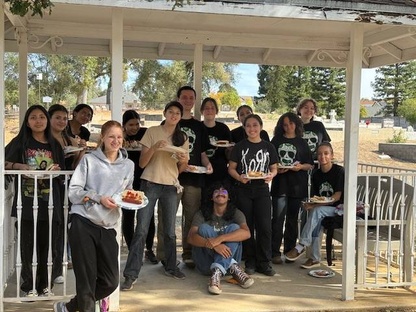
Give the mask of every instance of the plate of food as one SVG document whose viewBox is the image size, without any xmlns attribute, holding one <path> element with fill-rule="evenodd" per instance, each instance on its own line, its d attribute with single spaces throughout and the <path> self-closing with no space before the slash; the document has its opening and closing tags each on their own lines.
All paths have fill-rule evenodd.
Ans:
<svg viewBox="0 0 416 312">
<path fill-rule="evenodd" d="M 243 176 L 246 178 L 252 180 L 260 179 L 264 179 L 267 175 L 267 174 L 263 172 L 253 171 L 249 171 L 248 173 Z"/>
<path fill-rule="evenodd" d="M 112 197 L 117 205 L 124 209 L 133 210 L 144 208 L 149 202 L 148 198 L 144 195 L 144 193 L 140 191 L 130 190 L 126 190 L 121 193 L 117 193 Z"/>
<path fill-rule="evenodd" d="M 202 166 L 188 165 L 186 169 L 186 172 L 202 174 L 207 172 L 207 169 L 206 168 Z"/>
<path fill-rule="evenodd" d="M 134 141 L 125 141 L 124 146 L 124 148 L 128 151 L 141 151 L 141 145 L 139 141 L 132 140 Z"/>
<path fill-rule="evenodd" d="M 174 153 L 189 153 L 184 148 L 171 145 L 168 145 L 160 149 L 162 151 Z"/>
<path fill-rule="evenodd" d="M 335 200 L 331 197 L 319 196 L 314 196 L 310 198 L 309 202 L 314 203 L 321 204 L 330 203 L 334 201 Z"/>
<path fill-rule="evenodd" d="M 69 154 L 75 152 L 81 151 L 85 149 L 83 147 L 71 146 L 65 146 L 63 150 L 64 150 L 64 154 Z"/>
<path fill-rule="evenodd" d="M 230 142 L 227 140 L 218 140 L 216 141 L 212 141 L 209 143 L 213 146 L 218 147 L 231 147 L 235 145 L 235 143 L 234 142 Z"/>
<path fill-rule="evenodd" d="M 328 270 L 320 269 L 316 269 L 318 270 L 312 270 L 307 273 L 311 276 L 319 278 L 330 278 L 334 276 L 335 276 L 335 272 Z"/>
</svg>

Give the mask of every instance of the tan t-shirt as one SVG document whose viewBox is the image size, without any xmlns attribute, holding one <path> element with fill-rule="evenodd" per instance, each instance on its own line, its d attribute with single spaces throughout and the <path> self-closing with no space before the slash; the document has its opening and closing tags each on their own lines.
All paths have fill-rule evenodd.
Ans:
<svg viewBox="0 0 416 312">
<path fill-rule="evenodd" d="M 141 179 L 160 184 L 169 185 L 173 185 L 177 179 L 179 174 L 178 170 L 177 161 L 176 159 L 171 157 L 173 153 L 164 151 L 156 151 L 145 168 L 141 176 Z M 171 137 L 168 138 L 166 133 L 161 126 L 156 126 L 148 128 L 140 142 L 144 146 L 149 148 L 159 140 L 166 140 L 168 144 L 172 145 Z M 189 152 L 189 142 L 187 139 L 181 147 Z"/>
</svg>

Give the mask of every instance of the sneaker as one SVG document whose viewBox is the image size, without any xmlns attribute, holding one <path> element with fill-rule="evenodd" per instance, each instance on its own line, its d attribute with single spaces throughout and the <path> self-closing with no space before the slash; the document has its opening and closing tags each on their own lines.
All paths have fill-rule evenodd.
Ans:
<svg viewBox="0 0 416 312">
<path fill-rule="evenodd" d="M 287 260 L 292 261 L 292 262 L 295 261 L 305 253 L 305 248 L 303 248 L 301 252 L 298 251 L 295 246 L 295 248 L 294 248 L 288 252 L 287 252 L 285 256 Z"/>
<path fill-rule="evenodd" d="M 272 258 L 272 263 L 275 264 L 282 264 L 283 262 L 283 261 L 280 255 L 278 256 L 276 256 Z"/>
<path fill-rule="evenodd" d="M 213 271 L 212 276 L 211 276 L 208 288 L 208 292 L 212 294 L 218 295 L 222 293 L 220 282 L 222 276 L 222 272 L 217 268 L 216 267 Z"/>
<path fill-rule="evenodd" d="M 245 267 L 245 273 L 249 274 L 247 275 L 251 275 L 255 274 L 255 270 L 256 272 L 255 268 L 251 267 Z"/>
<path fill-rule="evenodd" d="M 137 279 L 130 277 L 125 277 L 125 281 L 123 283 L 120 288 L 121 288 L 122 292 L 123 291 L 131 290 L 132 289 L 134 284 L 135 284 Z"/>
<path fill-rule="evenodd" d="M 41 293 L 40 296 L 54 296 L 54 293 L 50 290 L 48 289 L 50 288 L 44 288 Z"/>
<path fill-rule="evenodd" d="M 243 271 L 243 270 L 239 265 L 235 264 L 233 264 L 230 268 L 230 272 L 235 280 L 238 282 L 241 287 L 246 289 L 253 285 L 254 281 L 247 273 Z"/>
<path fill-rule="evenodd" d="M 193 260 L 194 259 L 185 259 L 183 260 L 185 264 L 188 268 L 193 269 L 195 268 L 195 264 Z"/>
<path fill-rule="evenodd" d="M 185 279 L 185 275 L 179 268 L 175 268 L 175 270 L 165 270 L 165 275 L 172 277 L 175 279 L 181 280 Z"/>
<path fill-rule="evenodd" d="M 36 290 L 29 290 L 25 295 L 25 297 L 38 297 L 38 294 Z"/>
<path fill-rule="evenodd" d="M 66 303 L 64 302 L 55 302 L 53 306 L 53 311 L 56 312 L 68 312 L 67 308 L 66 307 Z"/>
<path fill-rule="evenodd" d="M 312 259 L 310 258 L 305 261 L 307 262 L 305 262 L 300 266 L 303 268 L 307 269 L 320 266 L 320 262 Z"/>
<path fill-rule="evenodd" d="M 53 283 L 54 281 L 54 284 L 63 284 L 64 282 L 64 277 L 62 276 L 58 276 L 54 279 Z"/>
<path fill-rule="evenodd" d="M 273 276 L 277 273 L 276 272 L 272 267 L 269 266 L 265 269 L 257 269 L 257 272 L 261 273 L 267 276 Z"/>
<path fill-rule="evenodd" d="M 157 260 L 156 256 L 152 250 L 146 250 L 145 255 L 145 257 L 150 263 L 154 264 L 158 264 L 159 261 Z"/>
</svg>

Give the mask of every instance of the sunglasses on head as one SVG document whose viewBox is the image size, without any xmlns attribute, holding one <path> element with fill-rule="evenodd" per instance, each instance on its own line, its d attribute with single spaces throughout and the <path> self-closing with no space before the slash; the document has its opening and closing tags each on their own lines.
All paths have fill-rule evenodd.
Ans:
<svg viewBox="0 0 416 312">
<path fill-rule="evenodd" d="M 213 194 L 214 196 L 221 195 L 228 195 L 228 191 L 225 189 L 222 188 L 214 190 Z"/>
</svg>

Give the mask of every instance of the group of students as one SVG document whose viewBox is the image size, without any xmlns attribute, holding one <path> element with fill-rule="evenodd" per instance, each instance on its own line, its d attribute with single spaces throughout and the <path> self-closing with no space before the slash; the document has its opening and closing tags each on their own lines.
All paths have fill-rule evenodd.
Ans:
<svg viewBox="0 0 416 312">
<path fill-rule="evenodd" d="M 112 196 L 126 189 L 142 189 L 149 201 L 146 207 L 133 212 L 122 209 L 122 230 L 129 250 L 121 290 L 130 290 L 140 274 L 144 253 L 148 260 L 155 264 L 161 260 L 166 276 L 184 280 L 185 276 L 177 264 L 175 227 L 177 210 L 181 201 L 183 210 L 182 225 L 183 262 L 190 268 L 195 267 L 204 274 L 211 274 L 209 292 L 215 294 L 221 293 L 220 280 L 228 271 L 242 288 L 249 288 L 254 282 L 250 275 L 257 271 L 271 277 L 276 274 L 270 263 L 282 263 L 280 247 L 284 236 L 284 252 L 287 261 L 295 261 L 311 243 L 310 237 L 316 237 L 323 216 L 331 215 L 331 209 L 315 207 L 303 230 L 300 241 L 297 246 L 297 216 L 302 200 L 308 197 L 308 175 L 316 158 L 321 166 L 313 176 L 313 194 L 332 197 L 338 202 L 342 201 L 343 169 L 330 161 L 333 153 L 329 137 L 322 123 L 312 120 L 318 109 L 314 99 L 303 100 L 297 108 L 298 114 L 286 113 L 278 120 L 271 143 L 260 116 L 253 114 L 251 106 L 243 105 L 237 111 L 237 117 L 243 125 L 231 131 L 225 124 L 214 120 L 219 110 L 215 99 L 205 98 L 201 106 L 203 123 L 193 118 L 192 111 L 195 105 L 196 93 L 192 87 L 184 86 L 177 91 L 177 101 L 168 102 L 163 112 L 165 118 L 161 125 L 145 129 L 140 126 L 140 117 L 134 110 L 124 112 L 122 125 L 115 121 L 108 121 L 102 127 L 98 148 L 85 155 L 85 151 L 63 154 L 66 145 L 85 146 L 90 134 L 83 125 L 92 119 L 93 111 L 87 104 L 74 110 L 72 121 L 68 121 L 68 113 L 63 106 L 53 105 L 48 112 L 40 105 L 30 106 L 18 135 L 6 148 L 6 169 L 29 170 L 29 158 L 34 157 L 39 165 L 42 160 L 55 165 L 54 170 L 75 169 L 70 182 L 68 193 L 71 204 L 71 219 L 68 233 L 74 271 L 76 278 L 76 295 L 69 303 L 57 302 L 54 306 L 54 311 L 95 311 L 95 301 L 109 296 L 119 285 L 118 250 L 116 228 L 121 212 Z M 32 194 L 23 191 L 23 209 L 21 235 L 28 238 L 22 246 L 22 290 L 30 295 L 50 293 L 47 271 L 47 236 L 48 231 L 47 200 L 39 201 L 38 232 L 38 265 L 35 290 L 33 284 L 31 269 L 33 238 Z M 62 259 L 63 216 L 62 209 L 63 187 L 61 178 L 54 178 L 54 215 L 55 259 Z M 157 255 L 152 251 L 155 232 L 154 212 L 158 201 Z M 140 141 L 141 151 L 127 151 L 122 148 L 127 141 Z M 205 175 L 187 171 L 189 165 L 205 167 Z M 219 147 L 212 143 L 220 140 L 237 143 L 232 147 Z M 24 177 L 22 181 L 22 189 L 30 189 L 34 179 Z M 181 147 L 182 152 L 170 153 L 164 151 L 167 146 Z M 251 179 L 247 174 L 252 171 L 262 173 L 261 179 Z M 42 180 L 42 188 L 50 189 L 49 180 Z M 319 254 L 313 253 L 313 265 L 319 260 Z M 11 213 L 16 217 L 16 198 Z M 245 270 L 238 264 L 245 259 Z"/>
</svg>

